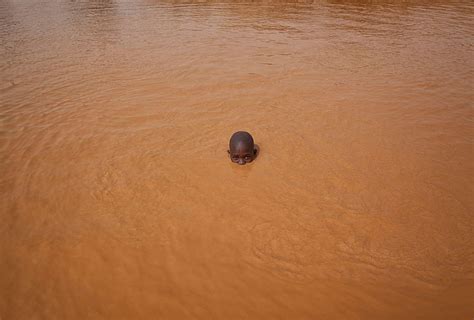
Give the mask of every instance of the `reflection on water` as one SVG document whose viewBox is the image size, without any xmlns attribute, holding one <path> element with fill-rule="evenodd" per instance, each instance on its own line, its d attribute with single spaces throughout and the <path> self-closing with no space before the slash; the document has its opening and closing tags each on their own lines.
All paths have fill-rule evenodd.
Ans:
<svg viewBox="0 0 474 320">
<path fill-rule="evenodd" d="M 142 1 L 2 1 L 0 10 L 0 319 L 140 318 L 191 319 L 265 319 L 374 318 L 465 319 L 473 316 L 470 294 L 474 289 L 473 146 L 473 4 L 469 1 Z M 228 139 L 235 130 L 250 130 L 262 150 L 257 161 L 245 167 L 232 165 L 226 154 Z"/>
</svg>

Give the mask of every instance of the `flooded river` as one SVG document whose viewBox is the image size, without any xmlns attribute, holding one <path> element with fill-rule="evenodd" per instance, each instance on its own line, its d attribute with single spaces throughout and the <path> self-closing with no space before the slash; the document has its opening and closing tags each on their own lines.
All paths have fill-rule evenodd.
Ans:
<svg viewBox="0 0 474 320">
<path fill-rule="evenodd" d="M 0 319 L 469 319 L 474 318 L 474 59 L 473 1 L 154 1 L 27 1 L 0 0 Z M 228 139 L 237 129 L 252 132 L 261 153 L 250 165 L 238 166 L 228 161 Z"/>
</svg>

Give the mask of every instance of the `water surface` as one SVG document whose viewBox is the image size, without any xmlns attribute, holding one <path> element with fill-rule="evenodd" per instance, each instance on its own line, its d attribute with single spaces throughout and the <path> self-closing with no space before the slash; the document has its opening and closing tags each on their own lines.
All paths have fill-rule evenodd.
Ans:
<svg viewBox="0 0 474 320">
<path fill-rule="evenodd" d="M 471 319 L 474 315 L 474 218 L 473 5 L 471 1 L 51 1 L 2 1 L 0 7 L 0 319 L 355 319 Z M 238 129 L 251 131 L 262 152 L 253 164 L 240 167 L 229 162 L 226 151 L 229 136 Z"/>
</svg>

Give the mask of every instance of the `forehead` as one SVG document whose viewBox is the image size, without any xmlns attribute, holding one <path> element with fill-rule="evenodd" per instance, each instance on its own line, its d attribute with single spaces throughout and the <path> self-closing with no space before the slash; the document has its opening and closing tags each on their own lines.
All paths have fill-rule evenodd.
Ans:
<svg viewBox="0 0 474 320">
<path fill-rule="evenodd" d="M 234 145 L 231 145 L 230 150 L 233 153 L 241 153 L 239 154 L 246 153 L 251 153 L 252 151 L 252 145 L 247 143 L 238 143 Z"/>
</svg>

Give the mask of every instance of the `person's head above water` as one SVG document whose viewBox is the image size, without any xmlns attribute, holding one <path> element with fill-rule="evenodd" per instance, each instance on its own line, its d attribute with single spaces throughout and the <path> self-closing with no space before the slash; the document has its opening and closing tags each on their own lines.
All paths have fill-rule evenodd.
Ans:
<svg viewBox="0 0 474 320">
<path fill-rule="evenodd" d="M 255 147 L 253 138 L 248 132 L 242 131 L 238 131 L 233 134 L 230 140 L 229 144 L 229 148 L 228 152 L 230 156 L 232 162 L 242 165 L 252 162 L 255 158 L 257 154 L 257 150 Z"/>
</svg>

